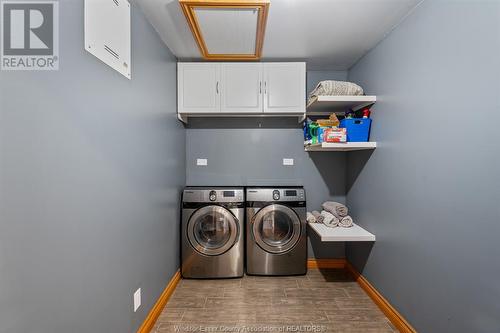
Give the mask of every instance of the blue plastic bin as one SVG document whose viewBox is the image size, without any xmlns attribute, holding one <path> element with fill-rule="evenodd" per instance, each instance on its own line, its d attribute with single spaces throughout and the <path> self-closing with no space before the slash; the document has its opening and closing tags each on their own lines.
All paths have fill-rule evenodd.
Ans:
<svg viewBox="0 0 500 333">
<path fill-rule="evenodd" d="M 371 123 L 371 119 L 363 118 L 353 118 L 349 119 L 344 119 L 340 121 L 340 128 L 347 128 L 347 142 L 368 142 L 369 138 Z"/>
</svg>

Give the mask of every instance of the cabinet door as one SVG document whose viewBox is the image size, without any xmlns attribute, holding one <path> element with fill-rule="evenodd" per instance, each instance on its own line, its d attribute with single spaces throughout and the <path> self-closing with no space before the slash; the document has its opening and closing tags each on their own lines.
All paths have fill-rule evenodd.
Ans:
<svg viewBox="0 0 500 333">
<path fill-rule="evenodd" d="M 207 113 L 220 112 L 220 64 L 216 63 L 178 63 L 178 113 Z"/>
<path fill-rule="evenodd" d="M 262 84 L 262 76 L 263 66 L 259 63 L 226 63 L 221 65 L 221 112 L 234 113 L 263 113 Z"/>
<path fill-rule="evenodd" d="M 305 68 L 305 63 L 264 63 L 264 112 L 275 113 L 305 113 L 305 97 L 306 99 L 305 82 L 306 77 Z"/>
</svg>

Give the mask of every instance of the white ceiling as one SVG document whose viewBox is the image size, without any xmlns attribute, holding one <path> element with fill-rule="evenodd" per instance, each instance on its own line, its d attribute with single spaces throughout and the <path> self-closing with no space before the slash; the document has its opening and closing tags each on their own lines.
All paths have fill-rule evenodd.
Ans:
<svg viewBox="0 0 500 333">
<path fill-rule="evenodd" d="M 347 70 L 360 58 L 380 41 L 412 11 L 422 0 L 271 0 L 262 56 L 264 60 L 305 60 L 309 70 Z M 138 4 L 170 50 L 181 60 L 201 59 L 200 54 L 177 0 L 131 0 Z"/>
</svg>

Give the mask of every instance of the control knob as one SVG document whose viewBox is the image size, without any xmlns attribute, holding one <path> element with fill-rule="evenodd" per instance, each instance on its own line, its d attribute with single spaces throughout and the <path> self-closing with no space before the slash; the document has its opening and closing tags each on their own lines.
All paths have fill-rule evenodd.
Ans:
<svg viewBox="0 0 500 333">
<path fill-rule="evenodd" d="M 273 199 L 275 200 L 279 200 L 280 198 L 280 194 L 278 190 L 274 190 L 273 193 Z"/>
</svg>

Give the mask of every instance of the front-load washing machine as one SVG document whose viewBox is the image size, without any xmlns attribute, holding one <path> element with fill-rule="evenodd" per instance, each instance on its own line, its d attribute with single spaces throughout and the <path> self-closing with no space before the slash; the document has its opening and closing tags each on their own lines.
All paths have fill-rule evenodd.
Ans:
<svg viewBox="0 0 500 333">
<path fill-rule="evenodd" d="M 241 277 L 244 273 L 244 188 L 214 188 L 186 187 L 183 193 L 182 210 L 181 241 L 182 245 L 181 252 L 182 259 L 181 264 L 181 273 L 184 278 L 222 278 Z"/>
<path fill-rule="evenodd" d="M 246 224 L 247 274 L 254 275 L 295 275 L 306 274 L 307 270 L 306 206 L 305 190 L 301 187 L 282 187 L 278 188 L 246 188 Z"/>
</svg>

